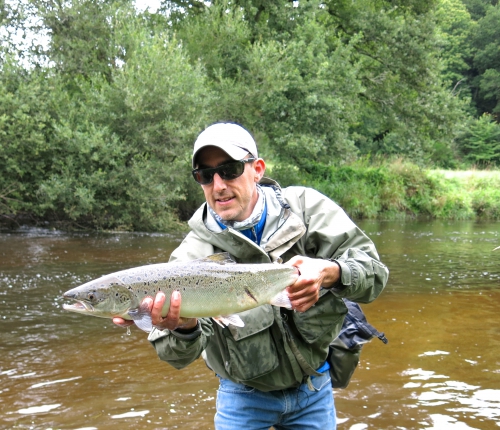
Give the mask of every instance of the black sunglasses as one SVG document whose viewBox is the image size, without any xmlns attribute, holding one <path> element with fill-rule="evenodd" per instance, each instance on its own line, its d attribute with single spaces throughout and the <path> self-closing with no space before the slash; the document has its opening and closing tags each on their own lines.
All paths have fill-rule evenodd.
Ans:
<svg viewBox="0 0 500 430">
<path fill-rule="evenodd" d="M 206 185 L 211 184 L 216 173 L 224 180 L 232 180 L 237 178 L 243 174 L 246 162 L 247 163 L 255 161 L 255 157 L 231 162 L 219 166 L 214 168 L 196 169 L 192 170 L 192 174 L 196 182 L 202 185 Z"/>
</svg>

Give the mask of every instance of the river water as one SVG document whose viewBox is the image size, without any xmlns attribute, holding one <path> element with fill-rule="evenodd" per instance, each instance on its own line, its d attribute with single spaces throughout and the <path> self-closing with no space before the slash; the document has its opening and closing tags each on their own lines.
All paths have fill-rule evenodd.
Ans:
<svg viewBox="0 0 500 430">
<path fill-rule="evenodd" d="M 72 234 L 40 229 L 29 229 L 0 235 L 0 429 L 212 429 L 217 381 L 200 359 L 184 370 L 178 371 L 158 359 L 144 332 L 134 328 L 129 334 L 106 319 L 94 318 L 62 311 L 61 292 L 98 276 L 129 267 L 167 261 L 169 255 L 182 239 L 181 235 L 147 234 Z M 375 339 L 364 347 L 360 364 L 348 388 L 335 392 L 339 430 L 388 429 L 500 429 L 500 251 L 492 251 L 500 242 L 500 222 L 359 222 L 375 243 L 383 261 L 391 270 L 389 284 L 378 300 L 362 307 L 372 324 L 387 335 L 390 344 L 385 345 Z"/>
</svg>

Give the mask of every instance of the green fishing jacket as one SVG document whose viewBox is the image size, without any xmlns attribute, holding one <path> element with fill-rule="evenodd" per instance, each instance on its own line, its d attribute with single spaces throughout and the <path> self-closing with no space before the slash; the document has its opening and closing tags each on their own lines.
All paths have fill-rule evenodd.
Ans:
<svg viewBox="0 0 500 430">
<path fill-rule="evenodd" d="M 325 362 L 330 342 L 338 335 L 347 310 L 341 298 L 363 303 L 371 302 L 381 293 L 388 279 L 388 269 L 382 264 L 372 241 L 357 227 L 337 204 L 313 189 L 302 187 L 290 187 L 282 189 L 272 180 L 264 177 L 260 184 L 265 194 L 267 206 L 267 217 L 260 246 L 232 228 L 222 230 L 208 212 L 206 203 L 201 206 L 189 221 L 191 231 L 171 256 L 171 261 L 187 261 L 226 251 L 241 263 L 261 263 L 275 261 L 287 261 L 295 255 L 337 260 L 341 269 L 340 283 L 334 288 L 321 290 L 318 302 L 305 312 L 301 313 L 268 305 L 264 305 L 239 314 L 246 326 L 223 328 L 208 318 L 200 318 L 198 328 L 194 333 L 184 334 L 174 331 L 153 329 L 148 338 L 155 348 L 160 358 L 178 369 L 185 367 L 202 355 L 208 366 L 219 376 L 265 391 L 295 387 L 304 382 L 306 376 L 299 362 L 304 359 L 316 370 Z M 289 328 L 288 336 L 292 336 L 301 356 L 298 360 L 292 349 L 283 325 L 284 320 Z"/>
</svg>

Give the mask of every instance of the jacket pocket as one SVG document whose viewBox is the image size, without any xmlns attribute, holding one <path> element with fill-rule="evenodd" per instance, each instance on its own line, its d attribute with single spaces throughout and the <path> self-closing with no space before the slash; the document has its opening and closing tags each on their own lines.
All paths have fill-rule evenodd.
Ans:
<svg viewBox="0 0 500 430">
<path fill-rule="evenodd" d="M 229 355 L 229 362 L 225 362 L 225 368 L 229 375 L 240 381 L 248 381 L 268 373 L 275 369 L 278 365 L 277 351 L 270 328 L 273 324 L 274 320 L 273 308 L 269 305 L 265 305 L 254 309 L 247 311 L 238 314 L 246 325 L 240 328 L 233 327 L 223 330 Z"/>
<path fill-rule="evenodd" d="M 315 305 L 303 313 L 295 312 L 293 314 L 294 323 L 300 334 L 307 343 L 311 344 L 316 342 L 325 335 L 328 335 L 327 343 L 330 343 L 332 334 L 338 334 L 342 325 L 347 309 L 342 299 L 336 298 L 331 291 L 324 290 L 318 301 Z"/>
</svg>

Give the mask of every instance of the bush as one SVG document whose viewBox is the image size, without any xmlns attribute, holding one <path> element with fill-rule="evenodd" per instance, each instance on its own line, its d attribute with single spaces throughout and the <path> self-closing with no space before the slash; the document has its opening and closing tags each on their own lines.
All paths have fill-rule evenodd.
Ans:
<svg viewBox="0 0 500 430">
<path fill-rule="evenodd" d="M 496 123 L 491 115 L 487 114 L 483 114 L 480 118 L 472 120 L 467 130 L 459 140 L 459 145 L 467 161 L 482 167 L 491 165 L 496 166 L 500 166 L 500 124 Z"/>
</svg>

